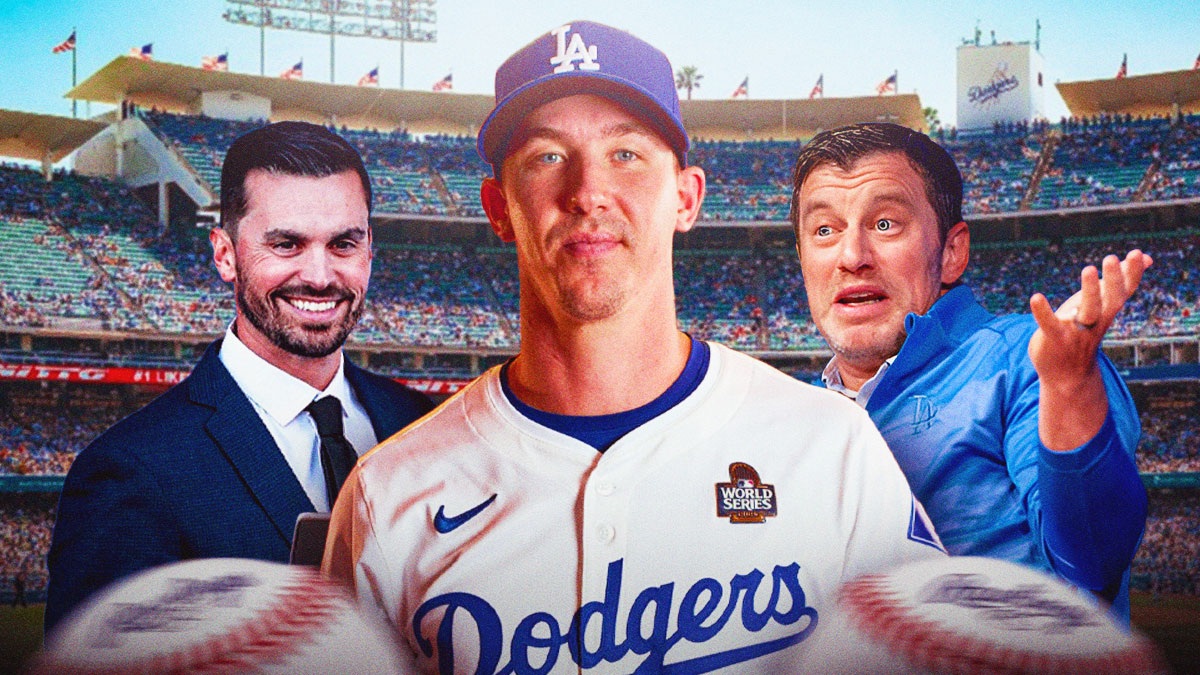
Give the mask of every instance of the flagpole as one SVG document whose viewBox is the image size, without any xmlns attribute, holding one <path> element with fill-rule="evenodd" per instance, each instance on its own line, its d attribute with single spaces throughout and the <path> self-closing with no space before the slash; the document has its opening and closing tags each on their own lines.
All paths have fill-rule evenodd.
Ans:
<svg viewBox="0 0 1200 675">
<path fill-rule="evenodd" d="M 260 76 L 265 76 L 265 31 L 266 9 L 263 2 L 259 1 L 260 52 Z"/>
<path fill-rule="evenodd" d="M 77 86 L 77 60 L 78 42 L 77 29 L 73 27 L 72 35 L 75 36 L 75 47 L 71 50 L 72 56 L 72 90 Z M 72 96 L 72 114 L 73 118 L 77 118 L 77 99 Z"/>
</svg>

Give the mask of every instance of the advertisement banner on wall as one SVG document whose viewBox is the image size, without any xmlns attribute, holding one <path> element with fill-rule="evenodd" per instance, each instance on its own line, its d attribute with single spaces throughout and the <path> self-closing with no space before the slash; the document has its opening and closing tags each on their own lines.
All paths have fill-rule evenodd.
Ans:
<svg viewBox="0 0 1200 675">
<path fill-rule="evenodd" d="M 15 380 L 72 383 L 171 386 L 183 381 L 191 371 L 182 369 L 82 366 L 43 364 L 14 364 L 0 362 L 0 381 L 11 381 Z M 467 384 L 469 380 L 453 379 L 401 378 L 393 378 L 398 382 L 423 393 L 440 396 L 454 394 Z"/>
</svg>

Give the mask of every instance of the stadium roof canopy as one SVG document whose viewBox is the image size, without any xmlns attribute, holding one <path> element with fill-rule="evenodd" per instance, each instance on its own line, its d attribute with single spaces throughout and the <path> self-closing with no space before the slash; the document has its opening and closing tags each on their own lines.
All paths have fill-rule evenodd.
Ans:
<svg viewBox="0 0 1200 675">
<path fill-rule="evenodd" d="M 693 138 L 734 139 L 761 138 L 808 138 L 818 131 L 854 123 L 883 121 L 892 122 L 916 129 L 925 129 L 920 98 L 915 93 L 847 98 L 830 98 L 787 100 L 693 100 L 680 102 L 685 124 Z"/>
<path fill-rule="evenodd" d="M 411 127 L 424 120 L 439 122 L 451 129 L 468 130 L 481 122 L 492 106 L 492 96 L 400 90 L 325 83 L 220 71 L 206 71 L 195 67 L 146 60 L 120 55 L 67 93 L 67 97 L 117 105 L 126 100 L 144 107 L 156 107 L 167 111 L 195 114 L 201 112 L 201 95 L 206 92 L 231 91 L 248 93 L 270 99 L 272 106 L 272 117 L 276 119 L 298 119 L 358 127 Z"/>
<path fill-rule="evenodd" d="M 235 91 L 270 99 L 273 119 L 300 119 L 359 128 L 406 128 L 415 133 L 443 133 L 474 134 L 492 107 L 492 95 L 390 89 L 294 80 L 232 72 L 206 71 L 192 66 L 150 61 L 120 55 L 66 94 L 71 98 L 118 105 L 123 101 L 174 112 L 196 114 L 202 112 L 201 99 L 204 92 Z M 861 121 L 892 121 L 913 128 L 924 128 L 919 97 L 915 94 L 802 100 L 682 100 L 684 124 L 696 138 L 722 139 L 805 138 L 820 130 Z"/>
<path fill-rule="evenodd" d="M 38 161 L 46 168 L 66 156 L 105 128 L 105 123 L 95 121 L 9 110 L 0 110 L 0 156 Z"/>
<path fill-rule="evenodd" d="M 1103 113 L 1119 113 L 1145 116 L 1200 112 L 1200 71 L 1195 69 L 1098 80 L 1056 83 L 1056 87 L 1073 116 L 1088 117 Z"/>
</svg>

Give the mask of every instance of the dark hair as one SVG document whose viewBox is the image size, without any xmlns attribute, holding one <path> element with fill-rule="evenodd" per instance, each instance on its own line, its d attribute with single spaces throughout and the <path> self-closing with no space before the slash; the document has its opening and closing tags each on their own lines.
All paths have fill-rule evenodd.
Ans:
<svg viewBox="0 0 1200 675">
<path fill-rule="evenodd" d="M 819 133 L 800 151 L 793 174 L 793 186 L 790 219 L 794 228 L 799 229 L 799 195 L 803 182 L 812 171 L 821 165 L 832 164 L 846 172 L 864 157 L 871 154 L 897 152 L 903 154 L 924 183 L 926 196 L 937 217 L 940 242 L 944 243 L 949 229 L 962 220 L 962 178 L 954 160 L 948 152 L 924 134 L 899 125 L 888 123 L 861 123 Z"/>
<path fill-rule="evenodd" d="M 233 142 L 226 154 L 221 174 L 221 225 L 232 238 L 236 238 L 236 226 L 247 210 L 245 181 L 248 174 L 255 170 L 298 176 L 325 177 L 352 170 L 359 174 L 369 213 L 372 205 L 372 191 L 370 178 L 358 152 L 342 138 L 322 126 L 303 122 L 285 121 L 259 128 L 242 135 Z"/>
</svg>

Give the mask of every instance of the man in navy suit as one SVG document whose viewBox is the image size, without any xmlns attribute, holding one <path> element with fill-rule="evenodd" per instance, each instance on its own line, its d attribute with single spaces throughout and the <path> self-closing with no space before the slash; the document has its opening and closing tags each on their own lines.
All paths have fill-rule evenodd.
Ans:
<svg viewBox="0 0 1200 675">
<path fill-rule="evenodd" d="M 330 463 L 350 462 L 432 408 L 428 398 L 355 366 L 343 356 L 342 345 L 362 313 L 371 267 L 370 180 L 356 150 L 321 126 L 285 121 L 249 132 L 232 143 L 223 166 L 221 194 L 222 225 L 210 234 L 216 266 L 223 280 L 235 286 L 237 315 L 224 337 L 211 345 L 186 380 L 104 433 L 78 456 L 64 483 L 49 559 L 50 582 L 45 620 L 47 632 L 74 606 L 108 583 L 145 568 L 190 558 L 239 557 L 287 561 L 298 513 L 329 510 L 343 478 Z"/>
</svg>

